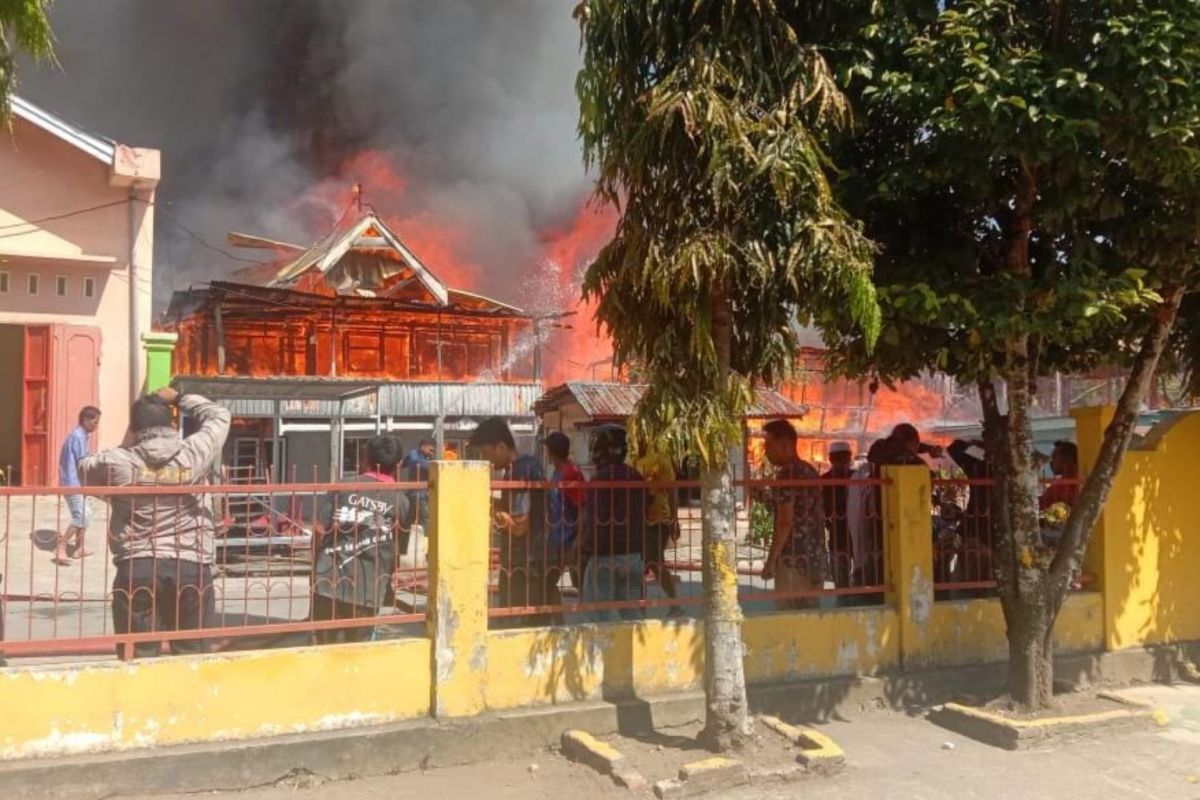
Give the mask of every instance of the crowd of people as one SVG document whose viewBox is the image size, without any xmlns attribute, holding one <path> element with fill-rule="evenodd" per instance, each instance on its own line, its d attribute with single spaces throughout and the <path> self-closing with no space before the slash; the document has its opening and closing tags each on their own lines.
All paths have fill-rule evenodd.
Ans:
<svg viewBox="0 0 1200 800">
<path fill-rule="evenodd" d="M 666 552 L 680 536 L 675 464 L 642 436 L 632 445 L 625 428 L 608 424 L 594 430 L 589 443 L 590 480 L 572 458 L 570 437 L 554 431 L 541 440 L 546 455 L 520 452 L 506 420 L 494 418 L 479 423 L 468 444 L 510 486 L 493 495 L 493 547 L 500 553 L 496 607 L 517 611 L 497 616 L 496 625 L 520 626 L 560 622 L 564 606 L 560 587 L 568 581 L 580 591 L 580 610 L 596 620 L 642 618 L 647 578 L 655 579 L 671 603 L 669 615 L 680 615 L 679 583 Z M 957 440 L 945 448 L 923 442 L 915 426 L 901 423 L 857 460 L 850 442 L 833 442 L 828 449 L 829 467 L 824 473 L 798 456 L 796 428 L 778 419 L 764 426 L 765 456 L 774 470 L 767 488 L 755 496 L 769 508 L 771 525 L 761 562 L 761 578 L 772 583 L 779 608 L 812 605 L 827 588 L 880 586 L 883 582 L 881 493 L 876 479 L 884 466 L 927 464 L 949 456 L 970 480 L 966 503 L 942 498 L 934 504 L 936 545 L 959 553 L 990 546 L 993 491 L 982 441 Z M 380 434 L 368 441 L 355 483 L 380 484 L 378 489 L 328 493 L 315 507 L 310 614 L 317 642 L 367 640 L 374 634 L 374 618 L 395 604 L 397 566 L 415 526 L 429 526 L 428 489 L 387 489 L 399 479 L 426 482 L 437 445 L 429 438 L 405 454 L 397 438 Z M 185 493 L 110 496 L 109 547 L 115 566 L 112 612 L 114 631 L 120 634 L 204 629 L 214 618 L 213 567 L 217 519 L 199 491 Z M 62 448 L 59 479 L 62 486 L 201 486 L 219 466 L 230 425 L 230 412 L 214 402 L 167 388 L 141 399 L 132 407 L 129 433 L 121 446 L 96 454 L 88 453 L 89 436 L 99 424 L 100 410 L 86 406 Z M 53 560 L 62 566 L 84 557 L 89 514 L 83 494 L 66 494 L 71 524 L 57 540 Z M 1049 486 L 1042 498 L 1047 546 L 1055 544 L 1056 523 L 1075 501 L 1078 486 L 1068 481 Z M 1072 479 L 1079 475 L 1076 445 L 1058 441 L 1047 460 L 1055 476 Z M 170 643 L 174 653 L 204 649 L 203 641 L 182 639 Z M 178 429 L 181 412 L 192 420 L 193 432 L 183 437 Z M 157 651 L 158 643 L 145 642 L 135 648 L 137 656 Z"/>
</svg>

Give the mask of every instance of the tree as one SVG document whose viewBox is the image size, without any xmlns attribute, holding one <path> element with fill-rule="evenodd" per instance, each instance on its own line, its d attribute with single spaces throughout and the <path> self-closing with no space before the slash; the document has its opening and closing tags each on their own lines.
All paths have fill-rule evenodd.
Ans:
<svg viewBox="0 0 1200 800">
<path fill-rule="evenodd" d="M 51 0 L 0 0 L 0 122 L 7 122 L 10 111 L 10 98 L 17 85 L 17 53 L 22 50 L 38 59 L 53 59 L 53 38 L 46 12 Z"/>
<path fill-rule="evenodd" d="M 755 385 L 772 382 L 793 367 L 796 324 L 827 302 L 845 307 L 861 341 L 868 346 L 878 333 L 879 315 L 870 278 L 872 245 L 833 198 L 823 140 L 848 122 L 848 107 L 818 50 L 804 43 L 774 0 L 583 0 L 575 11 L 581 25 L 584 64 L 577 80 L 585 161 L 596 171 L 599 198 L 621 208 L 618 230 L 587 272 L 584 294 L 598 300 L 597 321 L 612 335 L 617 363 L 635 364 L 651 381 L 633 422 L 680 457 L 693 453 L 701 458 L 707 744 L 718 750 L 737 745 L 748 732 L 737 587 L 734 494 L 727 463 Z"/>
<path fill-rule="evenodd" d="M 1195 285 L 1200 219 L 1200 5 L 1191 0 L 932 0 L 899 4 L 872 3 L 873 20 L 838 57 L 863 123 L 835 154 L 846 173 L 838 195 L 881 248 L 875 271 L 885 330 L 875 351 L 834 308 L 824 314 L 837 367 L 846 372 L 898 379 L 936 368 L 979 388 L 989 454 L 998 485 L 996 575 L 1010 643 L 1010 697 L 1024 707 L 1042 707 L 1052 700 L 1052 625 L 1079 572 L 1090 535 L 1117 473 L 1185 293 Z M 1042 547 L 1031 426 L 1037 377 L 1092 368 L 1119 363 L 1129 371 L 1115 416 L 1055 549 Z M 1001 381 L 1007 388 L 1006 414 L 998 395 Z M 1180 336 L 1181 353 L 1196 337 Z"/>
</svg>

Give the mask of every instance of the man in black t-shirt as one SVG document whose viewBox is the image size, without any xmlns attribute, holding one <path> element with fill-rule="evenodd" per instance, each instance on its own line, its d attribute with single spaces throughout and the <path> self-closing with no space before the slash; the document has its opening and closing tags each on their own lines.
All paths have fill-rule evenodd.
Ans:
<svg viewBox="0 0 1200 800">
<path fill-rule="evenodd" d="M 399 554 L 407 551 L 409 502 L 405 493 L 395 489 L 387 490 L 337 492 L 323 501 L 315 547 L 313 578 L 312 620 L 374 619 L 382 608 L 395 605 L 391 581 Z M 368 442 L 362 472 L 354 479 L 354 483 L 394 483 L 396 470 L 401 457 L 401 447 L 393 437 L 377 436 Z M 368 641 L 373 637 L 374 626 L 364 625 L 339 629 L 324 629 L 314 632 L 317 643 Z"/>
</svg>

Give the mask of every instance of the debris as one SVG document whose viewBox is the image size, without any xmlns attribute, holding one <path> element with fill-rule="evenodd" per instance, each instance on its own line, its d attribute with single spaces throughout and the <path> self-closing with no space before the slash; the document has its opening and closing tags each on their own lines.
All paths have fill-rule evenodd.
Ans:
<svg viewBox="0 0 1200 800">
<path fill-rule="evenodd" d="M 948 741 L 943 743 L 942 748 L 944 750 L 951 751 L 956 749 L 956 744 Z"/>
<path fill-rule="evenodd" d="M 529 773 L 533 774 L 537 772 L 540 768 L 537 763 L 531 763 L 528 768 Z"/>
</svg>

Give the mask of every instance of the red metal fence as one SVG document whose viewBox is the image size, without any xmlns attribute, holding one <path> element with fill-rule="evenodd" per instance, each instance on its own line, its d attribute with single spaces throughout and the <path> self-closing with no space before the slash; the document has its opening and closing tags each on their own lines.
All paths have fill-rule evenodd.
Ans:
<svg viewBox="0 0 1200 800">
<path fill-rule="evenodd" d="M 642 618 L 652 609 L 669 617 L 697 616 L 703 602 L 700 508 L 691 498 L 701 486 L 696 482 L 591 481 L 583 482 L 493 481 L 493 577 L 489 615 L 498 627 L 550 624 L 579 619 Z M 758 480 L 736 482 L 738 497 L 750 496 L 750 506 L 738 509 L 735 536 L 739 599 L 748 612 L 850 602 L 881 602 L 884 589 L 883 525 L 880 512 L 882 480 L 805 479 L 780 481 Z M 790 507 L 793 521 L 778 559 L 770 558 L 776 518 L 784 506 Z"/>
<path fill-rule="evenodd" d="M 426 483 L 364 483 L 306 483 L 246 485 L 37 488 L 0 487 L 0 601 L 0 656 L 73 655 L 115 652 L 124 658 L 170 652 L 208 651 L 374 638 L 391 627 L 425 620 L 424 525 L 428 520 Z M 133 524 L 157 534 L 139 544 L 107 532 L 124 529 L 132 516 Z M 377 521 L 396 517 L 391 531 L 377 530 Z M 86 524 L 82 538 L 74 535 L 73 518 Z"/>
<path fill-rule="evenodd" d="M 934 479 L 933 484 L 933 513 L 932 522 L 934 557 L 934 589 L 940 592 L 987 592 L 996 588 L 994 572 L 997 541 L 995 513 L 996 485 L 992 478 L 969 479 Z M 1061 522 L 1056 520 L 1054 506 L 1059 503 L 1072 506 L 1080 481 L 1076 479 L 1041 480 L 1043 513 L 1041 532 L 1043 547 L 1055 547 Z"/>
<path fill-rule="evenodd" d="M 117 653 L 124 658 L 170 652 L 225 650 L 423 634 L 429 579 L 425 559 L 429 511 L 427 483 L 244 484 L 73 489 L 0 487 L 0 657 Z M 493 538 L 489 617 L 496 628 L 654 614 L 698 617 L 703 603 L 701 527 L 698 482 L 592 481 L 575 483 L 493 481 L 492 490 Z M 795 608 L 883 602 L 886 578 L 882 480 L 813 479 L 736 481 L 736 496 L 750 501 L 736 510 L 735 551 L 739 599 L 747 613 Z M 937 592 L 992 590 L 994 535 L 991 480 L 934 480 L 931 526 Z M 159 532 L 154 544 L 132 548 L 106 531 L 123 529 L 131 512 L 135 523 Z M 83 497 L 92 517 L 80 542 L 62 540 Z M 395 507 L 390 552 L 377 526 L 382 504 Z M 214 533 L 197 538 L 188 531 L 197 514 L 212 520 Z M 773 558 L 771 547 L 778 526 L 786 543 Z M 1062 494 L 1077 481 L 1055 481 L 1046 489 Z M 70 552 L 77 543 L 88 555 Z"/>
</svg>

